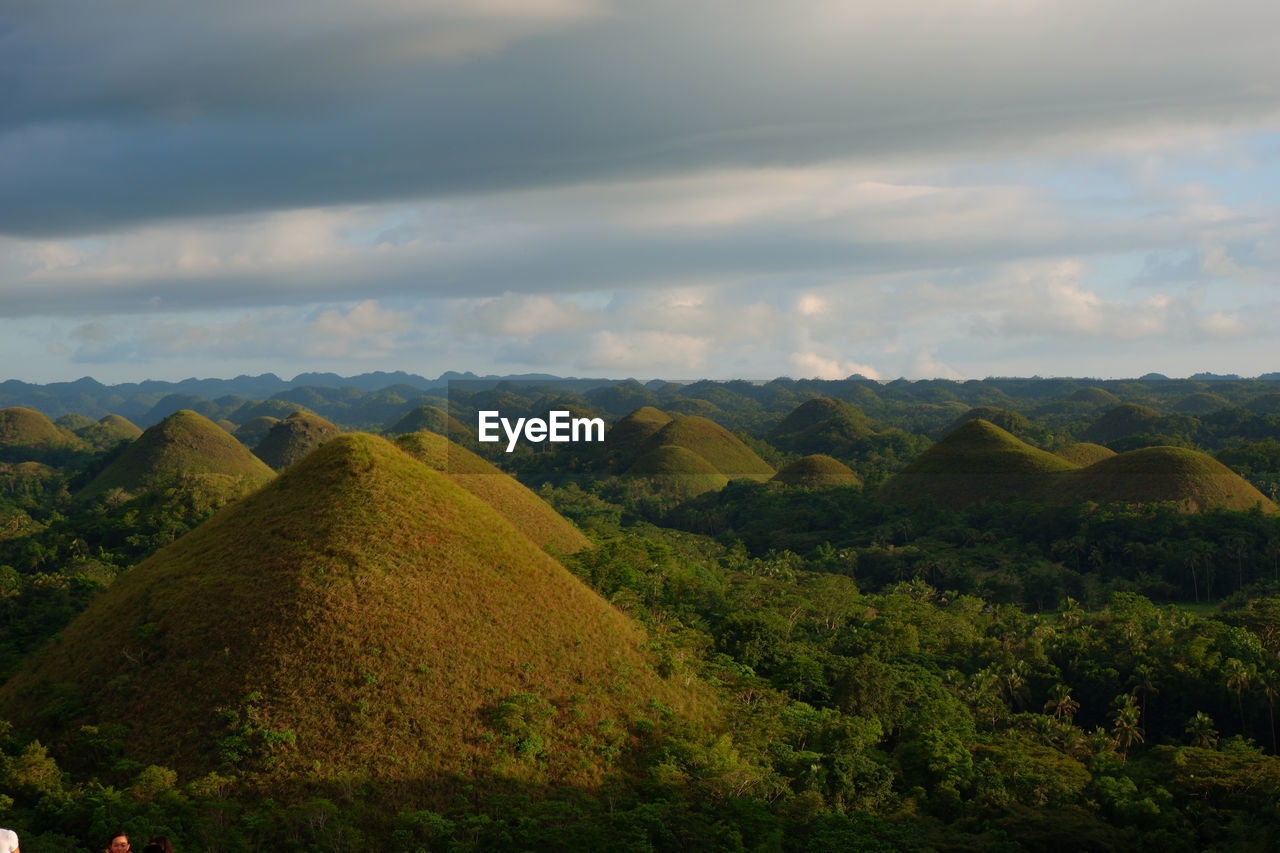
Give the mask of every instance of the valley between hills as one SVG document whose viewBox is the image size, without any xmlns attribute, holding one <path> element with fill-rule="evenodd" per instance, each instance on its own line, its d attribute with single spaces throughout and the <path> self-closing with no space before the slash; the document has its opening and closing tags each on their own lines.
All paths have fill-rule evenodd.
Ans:
<svg viewBox="0 0 1280 853">
<path fill-rule="evenodd" d="M 436 380 L 401 373 L 133 383 L 0 384 L 0 824 L 18 830 L 24 851 L 92 851 L 109 831 L 170 835 L 181 851 L 587 851 L 1032 850 L 1265 850 L 1280 847 L 1280 753 L 1274 711 L 1280 683 L 1280 376 L 1093 379 L 657 381 L 447 375 Z M 558 410 L 607 423 L 604 442 L 492 444 L 476 440 L 477 412 L 532 418 Z"/>
</svg>

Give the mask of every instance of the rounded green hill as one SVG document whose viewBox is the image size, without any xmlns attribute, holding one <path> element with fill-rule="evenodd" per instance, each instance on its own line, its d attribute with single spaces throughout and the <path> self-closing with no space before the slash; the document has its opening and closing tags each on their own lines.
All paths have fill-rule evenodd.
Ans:
<svg viewBox="0 0 1280 853">
<path fill-rule="evenodd" d="M 910 463 L 881 488 L 880 496 L 888 502 L 909 503 L 930 498 L 943 506 L 962 506 L 967 504 L 1028 499 L 1038 496 L 1044 484 L 1044 475 L 1076 469 L 1075 465 L 1063 458 L 1031 446 L 996 425 L 980 418 L 966 421 Z"/>
<path fill-rule="evenodd" d="M 1126 437 L 1154 431 L 1162 419 L 1161 413 L 1149 407 L 1126 403 L 1115 407 L 1107 411 L 1084 432 L 1081 436 L 1085 441 L 1104 444 Z"/>
<path fill-rule="evenodd" d="M 627 732 L 634 718 L 657 720 L 662 705 L 683 713 L 700 695 L 698 686 L 664 682 L 650 665 L 641 631 L 478 498 L 379 437 L 346 434 L 332 440 L 247 499 L 233 505 L 120 577 L 0 689 L 0 714 L 54 744 L 83 725 L 124 722 L 124 755 L 131 760 L 174 768 L 186 779 L 233 765 L 243 783 L 264 791 L 293 790 L 358 777 L 381 803 L 417 807 L 451 802 L 463 786 L 496 777 L 549 785 L 596 785 L 615 767 L 614 750 L 599 750 L 600 731 Z M 46 713 L 52 681 L 84 698 L 83 711 L 61 717 Z M 163 713 L 139 718 L 138 709 L 155 696 L 169 697 Z"/>
<path fill-rule="evenodd" d="M 731 480 L 743 478 L 764 481 L 769 479 L 776 473 L 774 469 L 728 430 L 708 419 L 697 416 L 678 416 L 647 439 L 641 449 L 642 454 L 667 445 L 682 447 L 693 452 L 711 464 L 714 469 Z"/>
<path fill-rule="evenodd" d="M 106 449 L 114 447 L 122 441 L 131 441 L 142 435 L 142 430 L 126 418 L 115 414 L 108 414 L 96 422 L 92 422 L 76 430 L 76 434 L 97 449 Z"/>
<path fill-rule="evenodd" d="M 1090 386 L 1074 390 L 1066 399 L 1071 402 L 1082 403 L 1097 406 L 1113 407 L 1121 403 L 1121 399 L 1112 393 L 1098 387 Z"/>
<path fill-rule="evenodd" d="M 41 412 L 25 407 L 0 408 L 0 461 L 18 462 L 27 461 L 53 462 L 52 456 L 63 453 L 89 450 L 88 445 L 76 435 L 58 426 Z"/>
<path fill-rule="evenodd" d="M 822 488 L 846 486 L 861 486 L 862 482 L 855 472 L 847 466 L 832 457 L 821 454 L 814 454 L 802 458 L 786 466 L 773 478 L 773 482 L 808 488 Z"/>
<path fill-rule="evenodd" d="M 845 451 L 851 443 L 875 434 L 875 427 L 863 413 L 848 403 L 831 398 L 819 397 L 804 402 L 790 413 L 768 435 L 769 442 L 780 449 L 801 453 L 825 453 Z"/>
<path fill-rule="evenodd" d="M 225 496 L 242 493 L 270 480 L 275 474 L 226 431 L 198 413 L 182 409 L 145 431 L 77 494 L 84 500 L 115 489 L 133 493 L 183 483 Z"/>
<path fill-rule="evenodd" d="M 591 542 L 571 523 L 559 514 L 541 498 L 513 477 L 471 451 L 435 432 L 421 431 L 399 436 L 395 442 L 399 448 L 434 470 L 444 473 L 459 485 L 495 509 L 536 544 L 562 554 L 575 553 L 592 547 Z"/>
<path fill-rule="evenodd" d="M 1240 510 L 1259 506 L 1267 513 L 1277 509 L 1269 499 L 1232 470 L 1205 453 L 1177 447 L 1151 447 L 1132 451 L 1104 459 L 1061 478 L 1053 490 L 1059 501 L 1088 500 L 1100 502 L 1135 503 L 1173 502 L 1190 511 L 1201 511 L 1219 507 Z"/>
<path fill-rule="evenodd" d="M 624 476 L 642 479 L 651 484 L 656 491 L 670 493 L 681 498 L 687 498 L 723 488 L 730 480 L 704 458 L 687 448 L 673 445 L 663 445 L 645 452 L 625 471 Z"/>
<path fill-rule="evenodd" d="M 254 455 L 278 472 L 294 464 L 325 442 L 341 434 L 341 430 L 334 424 L 310 411 L 298 410 L 272 426 L 266 435 L 253 450 Z"/>
<path fill-rule="evenodd" d="M 242 443 L 249 447 L 253 447 L 259 444 L 266 436 L 274 425 L 278 423 L 281 419 L 267 415 L 261 415 L 251 418 L 242 424 L 235 430 L 234 434 Z"/>
<path fill-rule="evenodd" d="M 607 431 L 604 445 L 609 457 L 627 467 L 641 451 L 642 446 L 655 434 L 672 421 L 672 417 L 666 413 L 651 406 L 642 406 L 621 418 Z"/>
<path fill-rule="evenodd" d="M 1099 461 L 1115 456 L 1116 452 L 1102 445 L 1086 442 L 1077 442 L 1057 449 L 1054 454 L 1078 466 L 1084 466 L 1091 465 Z"/>
<path fill-rule="evenodd" d="M 1198 392 L 1184 397 L 1173 404 L 1172 409 L 1177 412 L 1189 415 L 1202 415 L 1232 406 L 1229 400 L 1219 395 L 1207 392 Z"/>
<path fill-rule="evenodd" d="M 418 406 L 407 413 L 388 428 L 387 432 L 392 435 L 400 435 L 424 431 L 435 433 L 457 439 L 461 437 L 472 437 L 474 432 L 468 428 L 455 418 L 436 406 Z"/>
</svg>

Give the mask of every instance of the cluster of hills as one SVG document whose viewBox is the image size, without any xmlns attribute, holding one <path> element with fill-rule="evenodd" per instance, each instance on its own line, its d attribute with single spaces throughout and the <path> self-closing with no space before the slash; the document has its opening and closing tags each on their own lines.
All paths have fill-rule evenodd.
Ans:
<svg viewBox="0 0 1280 853">
<path fill-rule="evenodd" d="M 474 381 L 446 389 L 404 374 L 275 390 L 259 399 L 202 398 L 227 387 L 196 385 L 154 401 L 137 423 L 117 412 L 0 407 L 0 583 L 8 596 L 46 609 L 29 622 L 4 609 L 0 711 L 36 756 L 0 760 L 0 772 L 19 794 L 51 810 L 52 762 L 119 769 L 162 765 L 186 780 L 216 780 L 255 802 L 317 802 L 359 783 L 359 797 L 400 821 L 396 843 L 441 847 L 465 833 L 435 813 L 517 792 L 514 800 L 607 790 L 726 809 L 708 827 L 765 820 L 731 804 L 781 802 L 797 824 L 889 807 L 905 815 L 924 802 L 930 820 L 954 820 L 960 796 L 1029 769 L 1071 792 L 1044 795 L 1111 814 L 1119 783 L 1090 782 L 1089 773 L 1121 775 L 1131 742 L 1086 766 L 1084 737 L 1067 745 L 1064 722 L 1026 723 L 1059 679 L 1078 678 L 1097 727 L 1137 712 L 1136 700 L 1111 713 L 1119 672 L 1058 665 L 1028 688 L 1016 657 L 1058 648 L 1012 639 L 1020 618 L 955 595 L 958 587 L 1000 598 L 1003 567 L 974 576 L 984 562 L 1032 565 L 1019 590 L 1069 603 L 1092 588 L 1060 558 L 958 559 L 963 542 L 983 540 L 981 508 L 1029 505 L 1102 527 L 1134 506 L 1168 528 L 1223 516 L 1264 555 L 1277 506 L 1263 490 L 1280 482 L 1280 421 L 1273 381 L 1212 378 L 1087 384 L 1071 380 L 990 380 L 981 383 L 739 382 Z M 1091 543 L 1099 563 L 1128 549 L 1146 584 L 1189 584 L 1197 604 L 1225 582 L 1204 549 L 1117 535 Z M 523 445 L 513 454 L 475 440 L 476 411 L 532 418 L 559 409 L 609 422 L 603 444 Z M 679 848 L 694 835 L 667 836 L 652 812 L 631 840 L 633 849 Z M 1237 596 L 1272 568 L 1234 544 Z M 1014 760 L 986 715 L 996 702 L 1002 726 L 1025 725 Z M 698 522 L 649 541 L 633 531 L 681 514 Z M 592 538 L 571 520 L 613 514 L 612 539 Z M 927 643 L 950 655 L 946 677 L 919 662 Z M 892 622 L 936 606 L 949 627 Z M 1043 548 L 1078 557 L 1090 543 L 1067 535 Z M 893 591 L 871 604 L 858 588 L 891 577 Z M 1224 630 L 1220 644 L 1247 658 L 1254 646 Z M 995 657 L 976 673 L 960 669 L 977 648 Z M 696 538 L 699 525 L 730 530 L 737 541 Z M 912 524 L 940 518 L 937 529 L 912 542 Z M 733 738 L 769 741 L 747 759 Z M 130 798 L 149 807 L 160 800 L 135 784 Z M 138 715 L 164 696 L 160 720 Z M 1216 670 L 1203 678 L 1219 694 L 1225 682 Z M 301 818 L 279 837 L 302 839 Z M 352 430 L 376 412 L 376 432 Z M 960 640 L 962 611 L 974 635 Z M 826 849 L 819 834 L 800 847 Z"/>
</svg>

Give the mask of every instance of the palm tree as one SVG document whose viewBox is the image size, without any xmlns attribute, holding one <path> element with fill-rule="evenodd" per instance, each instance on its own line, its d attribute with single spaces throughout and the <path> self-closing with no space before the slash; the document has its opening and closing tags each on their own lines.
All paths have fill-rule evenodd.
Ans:
<svg viewBox="0 0 1280 853">
<path fill-rule="evenodd" d="M 1253 668 L 1234 658 L 1229 658 L 1226 663 L 1227 677 L 1226 686 L 1236 691 L 1241 724 L 1241 733 L 1247 736 L 1242 700 L 1242 693 L 1249 687 L 1254 675 Z"/>
<path fill-rule="evenodd" d="M 1210 716 L 1201 711 L 1197 711 L 1194 717 L 1189 719 L 1184 730 L 1191 737 L 1191 745 L 1195 747 L 1211 749 L 1216 746 L 1218 739 L 1218 733 Z"/>
<path fill-rule="evenodd" d="M 1144 742 L 1144 736 L 1139 719 L 1139 710 L 1133 696 L 1128 694 L 1121 694 L 1113 704 L 1114 710 L 1112 738 L 1116 746 L 1121 752 L 1122 761 L 1126 760 L 1129 748 L 1135 743 L 1140 744 Z"/>
<path fill-rule="evenodd" d="M 1280 750 L 1277 746 L 1276 732 L 1274 716 L 1274 705 L 1276 700 L 1280 695 L 1280 674 L 1268 669 L 1261 677 L 1261 681 L 1264 694 L 1268 702 L 1269 718 L 1273 744 L 1273 754 L 1280 754 Z"/>
<path fill-rule="evenodd" d="M 1043 707 L 1046 712 L 1052 711 L 1055 719 L 1065 719 L 1070 722 L 1081 706 L 1071 695 L 1071 688 L 1064 684 L 1057 684 L 1050 691 L 1050 697 Z"/>
<path fill-rule="evenodd" d="M 1151 667 L 1145 664 L 1140 664 L 1135 667 L 1134 672 L 1130 679 L 1134 694 L 1141 694 L 1141 719 L 1144 726 L 1146 721 L 1146 712 L 1147 698 L 1151 693 L 1159 694 L 1158 684 Z"/>
</svg>

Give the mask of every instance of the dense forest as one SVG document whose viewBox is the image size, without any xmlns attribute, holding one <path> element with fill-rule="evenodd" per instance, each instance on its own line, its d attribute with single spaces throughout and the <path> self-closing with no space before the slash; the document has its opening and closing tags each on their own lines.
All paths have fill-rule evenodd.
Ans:
<svg viewBox="0 0 1280 853">
<path fill-rule="evenodd" d="M 1040 850 L 1269 850 L 1280 846 L 1280 753 L 1275 716 L 1280 674 L 1280 377 L 1102 380 L 658 382 L 382 375 L 348 379 L 315 374 L 288 383 L 275 377 L 129 386 L 0 384 L 0 738 L 0 824 L 18 830 L 25 851 L 94 851 L 109 831 L 170 835 L 182 851 L 321 850 Z M 474 440 L 478 410 L 532 418 L 560 409 L 610 424 L 603 444 L 524 443 L 512 452 Z"/>
</svg>

